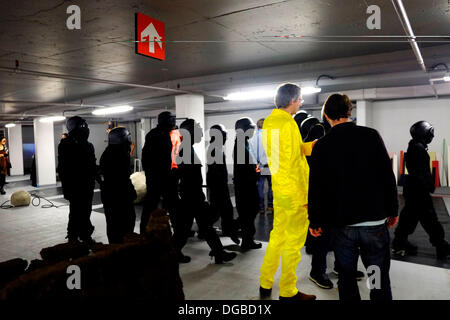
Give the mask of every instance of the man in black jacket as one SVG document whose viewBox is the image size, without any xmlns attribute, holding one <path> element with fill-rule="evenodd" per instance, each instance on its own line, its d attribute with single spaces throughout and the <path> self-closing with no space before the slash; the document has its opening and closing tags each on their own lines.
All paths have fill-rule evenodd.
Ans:
<svg viewBox="0 0 450 320">
<path fill-rule="evenodd" d="M 364 265 L 369 271 L 376 270 L 374 275 L 379 281 L 379 285 L 371 288 L 370 296 L 372 300 L 392 300 L 389 275 L 390 261 L 390 244 L 387 226 L 392 227 L 398 220 L 398 206 L 396 182 L 389 157 L 381 137 L 376 130 L 356 125 L 348 121 L 351 114 L 352 104 L 347 96 L 340 94 L 333 94 L 326 101 L 323 108 L 323 113 L 332 127 L 329 133 L 317 142 L 311 156 L 308 207 L 310 223 L 310 231 L 313 236 L 320 236 L 324 227 L 332 231 L 334 253 L 339 270 L 338 288 L 340 300 L 360 300 L 356 276 L 358 258 L 360 254 Z"/>
<path fill-rule="evenodd" d="M 258 249 L 263 245 L 254 241 L 254 237 L 256 230 L 254 221 L 259 211 L 259 196 L 257 186 L 257 176 L 256 167 L 250 155 L 249 144 L 248 140 L 253 134 L 256 126 L 250 118 L 245 117 L 240 119 L 235 123 L 236 137 L 233 154 L 234 162 L 234 176 L 233 180 L 235 189 L 236 208 L 238 212 L 240 225 L 242 230 L 242 242 L 241 247 L 243 250 Z"/>
<path fill-rule="evenodd" d="M 181 253 L 181 247 L 182 237 L 180 233 L 179 221 L 180 212 L 179 208 L 178 183 L 177 171 L 176 167 L 172 167 L 172 151 L 173 147 L 170 134 L 176 127 L 176 118 L 171 112 L 165 111 L 158 115 L 158 125 L 146 135 L 145 142 L 142 152 L 142 163 L 146 178 L 147 194 L 144 203 L 144 207 L 142 211 L 140 226 L 140 233 L 144 234 L 151 213 L 156 210 L 161 199 L 162 199 L 162 207 L 169 213 L 169 217 L 174 231 L 174 236 L 175 246 L 177 250 L 179 262 L 186 263 L 190 261 L 190 258 L 185 256 Z"/>
<path fill-rule="evenodd" d="M 209 192 L 209 198 L 212 212 L 215 212 L 214 221 L 215 223 L 221 217 L 221 223 L 223 235 L 230 237 L 236 244 L 240 243 L 237 233 L 237 221 L 234 220 L 234 214 L 228 187 L 228 174 L 225 153 L 223 147 L 227 138 L 227 132 L 225 128 L 222 124 L 212 125 L 210 129 L 211 140 L 208 149 L 208 169 L 206 177 L 207 185 Z"/>
<path fill-rule="evenodd" d="M 427 121 L 419 121 L 410 128 L 410 132 L 412 139 L 409 143 L 405 158 L 408 172 L 404 185 L 403 194 L 405 201 L 405 205 L 401 212 L 399 224 L 395 231 L 395 237 L 393 241 L 393 253 L 401 255 L 417 253 L 417 247 L 407 240 L 408 236 L 413 233 L 419 221 L 429 236 L 431 244 L 436 247 L 436 251 L 438 259 L 446 259 L 450 254 L 450 245 L 445 240 L 445 232 L 437 217 L 430 194 L 434 192 L 435 187 L 430 168 L 430 158 L 427 151 L 427 145 L 434 139 L 434 128 Z"/>
<path fill-rule="evenodd" d="M 84 119 L 78 116 L 69 118 L 66 124 L 69 133 L 67 139 L 62 139 L 58 147 L 58 172 L 62 185 L 64 198 L 70 201 L 69 210 L 69 217 L 67 239 L 71 242 L 75 242 L 79 239 L 85 242 L 93 242 L 91 236 L 94 230 L 90 220 L 95 182 L 97 174 L 97 170 L 95 154 L 93 145 L 88 141 L 89 131 L 88 125 Z"/>
<path fill-rule="evenodd" d="M 193 145 L 201 141 L 203 134 L 202 129 L 199 124 L 192 119 L 188 119 L 180 124 L 181 134 L 183 138 L 179 156 L 180 197 L 184 215 L 180 218 L 183 223 L 183 237 L 180 243 L 180 250 L 186 243 L 194 218 L 199 228 L 199 232 L 203 235 L 211 250 L 209 255 L 215 258 L 215 263 L 218 264 L 232 260 L 236 257 L 236 253 L 225 251 L 219 237 L 216 233 L 213 227 L 213 221 L 209 206 L 206 201 L 206 198 L 203 192 L 203 181 L 201 169 L 202 165 L 194 150 Z"/>
<path fill-rule="evenodd" d="M 130 166 L 131 135 L 127 129 L 123 127 L 116 127 L 109 132 L 108 137 L 108 145 L 100 159 L 100 171 L 103 177 L 101 185 L 101 194 L 102 202 L 104 206 L 107 230 L 107 235 L 109 243 L 122 243 L 125 234 L 130 233 L 134 231 L 136 217 L 133 202 L 137 197 L 135 189 L 130 178 L 131 173 Z"/>
</svg>

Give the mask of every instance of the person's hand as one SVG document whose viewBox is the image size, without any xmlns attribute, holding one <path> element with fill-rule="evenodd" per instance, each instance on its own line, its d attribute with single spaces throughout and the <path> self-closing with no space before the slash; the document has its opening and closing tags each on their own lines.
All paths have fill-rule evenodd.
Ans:
<svg viewBox="0 0 450 320">
<path fill-rule="evenodd" d="M 0 154 L 0 158 L 5 156 L 4 155 L 4 154 Z"/>
<path fill-rule="evenodd" d="M 256 172 L 258 173 L 262 172 L 261 171 L 258 163 L 256 166 Z"/>
<path fill-rule="evenodd" d="M 389 217 L 387 220 L 387 224 L 388 228 L 392 228 L 393 227 L 398 223 L 399 218 L 398 216 L 396 217 Z"/>
<path fill-rule="evenodd" d="M 320 227 L 316 229 L 310 228 L 309 227 L 310 234 L 314 237 L 318 237 L 322 235 L 322 230 Z"/>
</svg>

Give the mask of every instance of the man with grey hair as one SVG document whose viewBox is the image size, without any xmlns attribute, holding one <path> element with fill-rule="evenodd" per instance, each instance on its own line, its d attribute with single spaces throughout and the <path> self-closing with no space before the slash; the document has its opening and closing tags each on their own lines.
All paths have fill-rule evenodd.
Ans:
<svg viewBox="0 0 450 320">
<path fill-rule="evenodd" d="M 301 300 L 316 300 L 315 296 L 299 292 L 296 286 L 297 280 L 296 274 L 297 266 L 301 258 L 300 250 L 305 243 L 309 224 L 307 208 L 308 200 L 309 167 L 305 156 L 309 156 L 315 142 L 303 143 L 298 127 L 293 117 L 301 106 L 302 100 L 300 87 L 294 84 L 287 83 L 282 85 L 278 88 L 275 100 L 276 109 L 274 109 L 269 117 L 265 119 L 263 126 L 263 143 L 268 159 L 269 168 L 272 174 L 272 187 L 274 199 L 274 212 L 273 229 L 270 234 L 270 239 L 261 268 L 260 285 L 260 297 L 265 298 L 270 297 L 275 275 L 279 265 L 280 255 L 282 267 L 279 285 L 280 289 L 280 299 Z"/>
</svg>

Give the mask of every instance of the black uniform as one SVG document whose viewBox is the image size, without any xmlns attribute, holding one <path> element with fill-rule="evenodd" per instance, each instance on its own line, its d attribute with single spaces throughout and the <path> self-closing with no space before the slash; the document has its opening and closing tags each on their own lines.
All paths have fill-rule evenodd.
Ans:
<svg viewBox="0 0 450 320">
<path fill-rule="evenodd" d="M 214 255 L 219 254 L 224 250 L 221 242 L 213 227 L 213 218 L 210 212 L 210 209 L 202 189 L 203 181 L 201 170 L 202 166 L 192 146 L 191 147 L 191 159 L 190 163 L 181 163 L 179 166 L 180 188 L 181 203 L 183 210 L 183 233 L 178 244 L 180 250 L 187 243 L 194 217 L 199 228 L 199 231 L 205 239 L 212 251 L 210 255 Z M 183 149 L 179 154 L 183 158 Z"/>
<path fill-rule="evenodd" d="M 213 222 L 216 222 L 221 217 L 221 222 L 223 234 L 231 237 L 232 239 L 237 240 L 237 231 L 236 222 L 233 218 L 234 215 L 228 187 L 228 171 L 227 171 L 225 154 L 221 148 L 223 163 L 215 163 L 208 164 L 208 169 L 206 177 L 209 194 L 211 209 L 214 214 Z M 214 159 L 216 150 L 209 150 L 208 152 Z M 212 144 L 210 148 L 214 147 Z"/>
<path fill-rule="evenodd" d="M 234 177 L 233 179 L 235 191 L 236 207 L 238 212 L 242 233 L 242 247 L 252 246 L 254 242 L 253 240 L 256 231 L 254 222 L 259 210 L 259 196 L 257 186 L 257 177 L 256 166 L 252 163 L 249 151 L 248 137 L 245 138 L 244 163 L 238 163 L 238 139 L 235 140 L 233 156 L 234 160 Z"/>
<path fill-rule="evenodd" d="M 177 187 L 177 182 L 176 169 L 171 170 L 171 166 L 172 160 L 171 156 L 172 152 L 172 144 L 170 136 L 170 131 L 174 128 L 167 126 L 158 124 L 158 126 L 150 131 L 146 136 L 145 143 L 142 152 L 142 163 L 146 177 L 147 193 L 141 218 L 140 229 L 140 233 L 143 234 L 149 219 L 150 213 L 157 209 L 159 203 L 162 197 L 162 207 L 169 212 L 170 219 L 173 227 L 176 228 L 177 207 L 179 202 Z"/>
<path fill-rule="evenodd" d="M 92 201 L 97 171 L 95 154 L 93 145 L 87 141 L 87 137 L 80 137 L 74 129 L 66 139 L 62 139 L 58 147 L 58 171 L 62 186 L 65 199 L 69 200 L 70 204 L 69 206 L 70 210 L 67 236 L 70 242 L 79 238 L 84 241 L 90 241 L 94 228 L 91 223 L 90 218 L 92 207 Z"/>
<path fill-rule="evenodd" d="M 394 249 L 399 244 L 406 242 L 408 236 L 413 233 L 419 221 L 429 236 L 431 244 L 437 248 L 446 245 L 444 229 L 438 220 L 436 212 L 433 205 L 430 193 L 434 193 L 435 187 L 430 168 L 430 158 L 427 151 L 427 145 L 423 142 L 412 139 L 409 143 L 405 158 L 408 174 L 406 177 L 403 190 L 405 205 L 400 214 L 400 218 L 399 223 L 395 231 L 395 238 L 393 242 Z"/>
<path fill-rule="evenodd" d="M 133 201 L 137 198 L 135 189 L 130 179 L 131 172 L 130 167 L 130 159 L 129 146 L 121 144 L 117 145 L 108 145 L 100 159 L 100 169 L 103 179 L 101 186 L 101 196 L 104 207 L 107 226 L 107 234 L 109 243 L 122 243 L 124 235 L 134 231 L 135 221 L 135 214 Z"/>
</svg>

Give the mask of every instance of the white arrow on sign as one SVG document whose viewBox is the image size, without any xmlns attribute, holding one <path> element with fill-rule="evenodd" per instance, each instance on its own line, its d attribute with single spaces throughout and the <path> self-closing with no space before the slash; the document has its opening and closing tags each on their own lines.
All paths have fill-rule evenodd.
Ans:
<svg viewBox="0 0 450 320">
<path fill-rule="evenodd" d="M 161 49 L 163 49 L 162 42 L 161 43 L 162 38 L 157 32 L 155 27 L 154 27 L 153 23 L 150 23 L 141 33 L 141 40 L 147 37 L 148 37 L 149 45 L 149 50 L 151 53 L 155 53 L 155 41 L 159 45 Z"/>
</svg>

